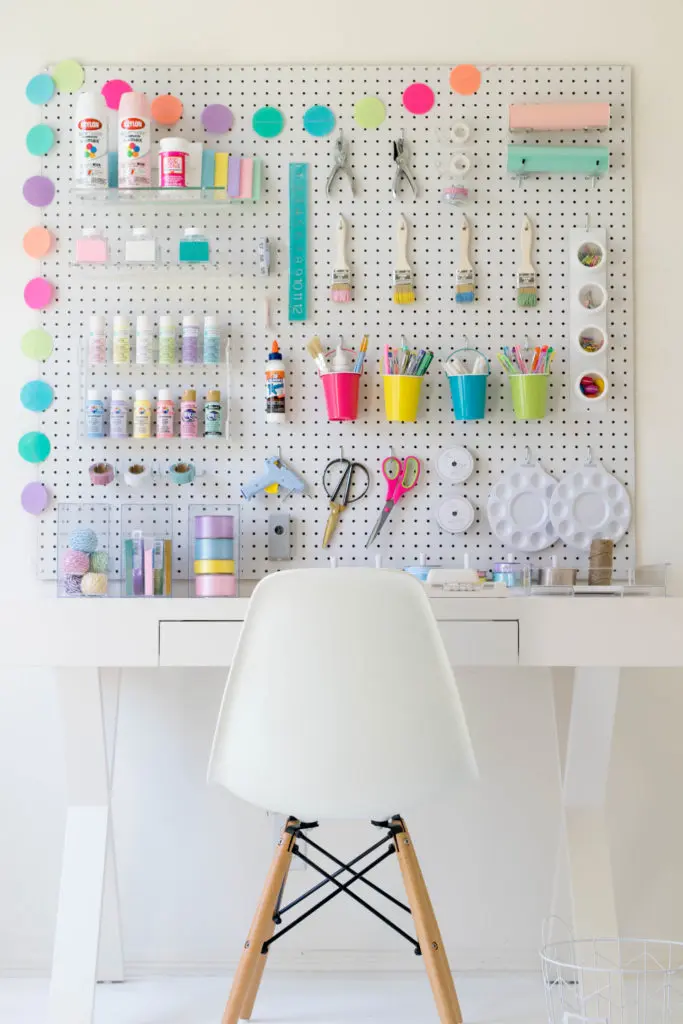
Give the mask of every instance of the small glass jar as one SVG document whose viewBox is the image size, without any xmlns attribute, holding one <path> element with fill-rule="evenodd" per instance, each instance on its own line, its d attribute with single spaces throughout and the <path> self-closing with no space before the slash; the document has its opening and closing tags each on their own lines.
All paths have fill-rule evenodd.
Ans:
<svg viewBox="0 0 683 1024">
<path fill-rule="evenodd" d="M 124 258 L 126 263 L 155 264 L 158 260 L 158 249 L 156 240 L 146 227 L 133 228 L 132 238 L 128 238 L 125 243 Z"/>
<path fill-rule="evenodd" d="M 108 260 L 108 248 L 107 241 L 96 228 L 87 228 L 83 230 L 82 237 L 76 240 L 75 255 L 75 261 L 78 263 L 106 263 Z"/>
<path fill-rule="evenodd" d="M 209 240 L 198 228 L 192 227 L 184 229 L 184 234 L 179 243 L 179 262 L 183 263 L 188 262 L 200 263 L 209 261 Z"/>
</svg>

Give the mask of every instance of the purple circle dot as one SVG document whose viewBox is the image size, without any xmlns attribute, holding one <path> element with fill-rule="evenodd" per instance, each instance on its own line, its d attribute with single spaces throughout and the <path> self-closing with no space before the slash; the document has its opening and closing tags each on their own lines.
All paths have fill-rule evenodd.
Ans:
<svg viewBox="0 0 683 1024">
<path fill-rule="evenodd" d="M 25 486 L 21 494 L 21 505 L 28 514 L 39 515 L 46 509 L 49 502 L 49 494 L 45 485 L 39 482 L 32 482 Z"/>
<path fill-rule="evenodd" d="M 202 123 L 206 131 L 215 134 L 222 134 L 230 130 L 234 121 L 234 117 L 230 108 L 222 104 L 210 104 L 202 111 L 201 118 Z"/>
<path fill-rule="evenodd" d="M 53 182 L 45 176 L 38 175 L 28 178 L 25 182 L 23 188 L 23 194 L 26 201 L 33 206 L 42 207 L 49 205 L 53 200 L 55 192 L 55 187 Z"/>
</svg>

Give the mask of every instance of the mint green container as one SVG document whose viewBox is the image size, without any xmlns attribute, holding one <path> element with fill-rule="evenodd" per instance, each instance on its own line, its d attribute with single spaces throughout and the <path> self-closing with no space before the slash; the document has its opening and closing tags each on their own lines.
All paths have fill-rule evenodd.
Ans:
<svg viewBox="0 0 683 1024">
<path fill-rule="evenodd" d="M 508 145 L 507 154 L 507 171 L 514 175 L 549 173 L 569 174 L 574 175 L 580 174 L 590 177 L 599 177 L 609 172 L 609 148 L 602 146 L 539 146 L 531 145 Z"/>
<path fill-rule="evenodd" d="M 200 230 L 196 228 L 186 228 L 179 244 L 179 263 L 187 262 L 200 263 L 209 261 L 209 242 L 207 238 L 201 234 Z"/>
<path fill-rule="evenodd" d="M 527 374 L 509 375 L 513 406 L 516 418 L 520 420 L 541 420 L 546 416 L 547 408 L 548 382 L 549 374 Z"/>
</svg>

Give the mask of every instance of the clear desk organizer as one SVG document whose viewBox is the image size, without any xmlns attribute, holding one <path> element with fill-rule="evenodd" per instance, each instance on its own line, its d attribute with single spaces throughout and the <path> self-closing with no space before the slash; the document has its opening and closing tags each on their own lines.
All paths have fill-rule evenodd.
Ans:
<svg viewBox="0 0 683 1024">
<path fill-rule="evenodd" d="M 107 505 L 98 503 L 59 503 L 57 512 L 58 596 L 72 598 L 98 598 L 110 596 L 110 581 L 113 546 L 112 541 L 111 508 Z"/>
<path fill-rule="evenodd" d="M 121 552 L 121 571 L 120 596 L 138 598 L 160 598 L 172 596 L 173 569 L 173 536 L 173 506 L 167 504 L 132 503 L 121 505 L 120 522 Z"/>
<path fill-rule="evenodd" d="M 190 597 L 238 597 L 240 538 L 239 506 L 223 504 L 191 504 L 188 509 L 188 578 L 190 582 Z"/>
</svg>

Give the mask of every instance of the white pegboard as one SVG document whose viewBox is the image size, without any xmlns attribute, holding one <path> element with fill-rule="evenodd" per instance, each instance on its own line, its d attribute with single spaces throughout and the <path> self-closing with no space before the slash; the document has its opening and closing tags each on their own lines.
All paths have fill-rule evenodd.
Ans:
<svg viewBox="0 0 683 1024">
<path fill-rule="evenodd" d="M 53 578 L 56 572 L 56 502 L 148 500 L 178 505 L 239 501 L 240 484 L 261 469 L 264 457 L 277 451 L 308 480 L 310 494 L 282 505 L 266 495 L 242 506 L 242 577 L 257 578 L 267 572 L 267 515 L 284 506 L 296 522 L 292 566 L 313 566 L 335 554 L 341 564 L 369 564 L 379 549 L 388 565 L 412 564 L 423 551 L 429 564 L 444 564 L 470 550 L 474 564 L 485 568 L 504 551 L 490 532 L 484 509 L 491 485 L 529 447 L 556 479 L 584 458 L 586 446 L 633 491 L 633 389 L 630 74 L 626 67 L 484 67 L 481 89 L 472 97 L 457 96 L 449 87 L 450 66 L 318 67 L 96 67 L 86 67 L 86 87 L 99 89 L 108 78 L 122 78 L 152 96 L 170 91 L 184 100 L 185 116 L 174 129 L 154 129 L 155 138 L 172 132 L 214 148 L 264 159 L 264 188 L 260 203 L 223 206 L 135 209 L 86 203 L 70 196 L 72 96 L 61 93 L 43 109 L 45 120 L 57 130 L 58 144 L 43 162 L 43 172 L 55 181 L 58 193 L 43 218 L 59 242 L 41 269 L 57 285 L 57 300 L 41 318 L 55 338 L 54 356 L 40 369 L 55 388 L 55 404 L 39 418 L 54 447 L 40 473 L 54 501 L 40 525 L 40 577 Z M 144 312 L 153 316 L 216 313 L 232 344 L 230 441 L 86 442 L 77 435 L 81 401 L 77 367 L 90 313 L 134 317 Z M 598 409 L 579 415 L 569 408 L 567 246 L 570 229 L 584 226 L 587 217 L 608 232 L 610 398 Z M 508 134 L 507 107 L 510 102 L 603 100 L 613 105 L 610 131 L 522 135 L 526 143 L 607 144 L 612 171 L 593 191 L 583 178 L 551 175 L 528 178 L 520 187 L 505 171 Z M 182 227 L 193 223 L 208 232 L 222 267 L 221 273 L 142 272 L 126 279 L 115 273 L 89 276 L 70 266 L 75 241 L 85 226 L 100 227 L 115 249 L 137 223 L 151 225 L 170 257 Z M 473 128 L 467 147 L 474 166 L 468 180 L 478 301 L 471 307 L 457 306 L 453 298 L 459 212 L 440 202 L 436 166 L 442 131 L 462 119 Z M 356 423 L 327 424 L 321 386 L 303 344 L 314 332 L 332 344 L 340 333 L 355 347 L 366 332 L 371 341 L 361 392 L 361 417 Z M 309 321 L 291 327 L 287 319 L 288 164 L 295 160 L 312 164 Z M 494 356 L 502 344 L 522 343 L 525 338 L 555 346 L 549 417 L 539 423 L 514 421 L 505 378 Z M 397 344 L 402 334 L 437 355 L 425 382 L 418 424 L 385 423 L 378 356 L 384 343 Z M 487 420 L 456 424 L 439 362 L 465 335 L 492 358 Z M 345 510 L 330 551 L 318 547 L 328 510 L 320 476 L 340 448 L 369 467 L 374 480 L 368 498 Z M 134 495 L 121 483 L 93 490 L 86 471 L 93 461 L 168 461 L 191 458 L 207 472 L 182 492 L 162 477 Z M 398 455 L 418 454 L 425 467 L 416 491 L 399 504 L 380 536 L 379 548 L 366 551 L 364 542 L 383 504 L 385 486 L 379 468 L 391 445 Z M 329 104 L 349 141 L 356 186 L 355 200 L 342 182 L 329 201 L 324 194 L 336 135 L 314 139 L 301 126 L 305 109 L 316 103 Z M 288 423 L 280 427 L 264 424 L 264 361 L 276 335 L 288 361 Z M 533 220 L 540 303 L 534 309 L 518 308 L 514 299 L 521 217 L 525 211 Z M 340 211 L 349 219 L 354 302 L 342 307 L 329 302 L 335 217 Z M 417 303 L 403 307 L 392 303 L 392 273 L 397 213 L 408 216 Z M 475 456 L 475 472 L 467 483 L 454 489 L 435 472 L 438 452 L 454 443 L 466 444 Z M 420 195 L 392 199 L 392 142 L 404 127 Z M 476 507 L 476 521 L 465 535 L 442 532 L 435 518 L 442 497 L 464 493 Z M 220 379 L 211 367 L 181 368 L 170 378 L 157 366 L 153 388 L 194 384 L 201 396 Z M 433 110 L 423 118 L 406 113 L 400 97 L 411 81 L 429 82 L 437 96 Z M 251 130 L 252 113 L 264 103 L 281 108 L 287 120 L 277 139 L 262 140 Z M 387 118 L 378 130 L 363 130 L 352 119 L 355 100 L 377 94 L 387 106 Z M 209 136 L 198 119 L 206 103 L 226 102 L 236 119 L 229 136 Z M 271 278 L 256 274 L 256 241 L 268 236 L 276 249 Z M 124 386 L 132 398 L 136 372 L 107 370 L 110 387 Z M 633 559 L 633 531 L 616 548 L 616 566 L 622 572 Z M 273 331 L 264 330 L 263 302 L 266 291 L 272 299 Z M 553 549 L 571 563 L 582 561 L 574 550 Z M 179 550 L 187 534 L 177 531 Z"/>
</svg>

